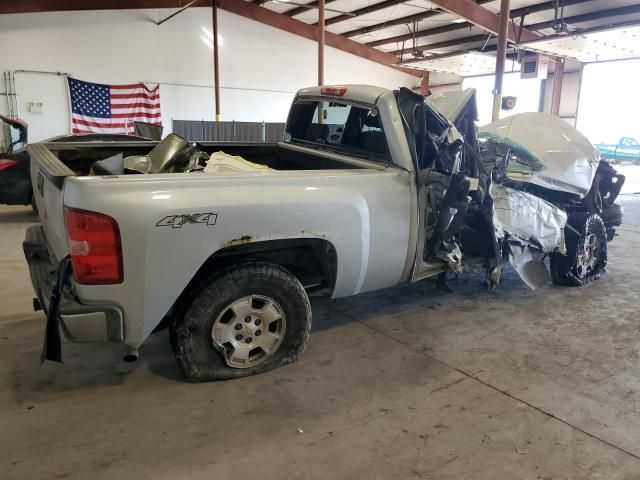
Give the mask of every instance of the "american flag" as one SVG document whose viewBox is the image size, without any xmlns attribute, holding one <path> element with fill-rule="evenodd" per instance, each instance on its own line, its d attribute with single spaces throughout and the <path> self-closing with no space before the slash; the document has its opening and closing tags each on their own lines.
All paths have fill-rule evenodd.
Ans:
<svg viewBox="0 0 640 480">
<path fill-rule="evenodd" d="M 109 85 L 92 83 L 67 77 L 71 101 L 72 119 L 72 134 L 96 133 L 129 134 L 133 132 L 133 122 L 137 121 L 161 125 L 159 85 L 152 89 L 148 88 L 144 83 L 138 83 L 123 85 Z"/>
</svg>

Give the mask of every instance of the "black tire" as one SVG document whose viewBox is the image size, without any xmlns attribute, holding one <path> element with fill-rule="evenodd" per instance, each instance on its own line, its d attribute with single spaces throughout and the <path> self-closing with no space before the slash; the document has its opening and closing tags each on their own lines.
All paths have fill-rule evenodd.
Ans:
<svg viewBox="0 0 640 480">
<path fill-rule="evenodd" d="M 171 343 L 178 365 L 188 380 L 198 382 L 244 377 L 274 369 L 293 362 L 298 359 L 305 349 L 309 338 L 311 326 L 311 308 L 307 294 L 298 279 L 285 269 L 275 264 L 254 262 L 242 264 L 227 269 L 210 279 L 200 290 L 182 318 L 176 319 L 170 328 Z M 281 342 L 271 354 L 257 365 L 237 368 L 228 365 L 225 359 L 228 348 L 214 344 L 212 337 L 214 322 L 227 312 L 233 302 L 251 295 L 263 296 L 275 300 L 283 313 L 284 331 Z"/>
<path fill-rule="evenodd" d="M 600 278 L 607 264 L 607 232 L 603 221 L 598 214 L 584 214 L 570 217 L 568 224 L 573 228 L 565 227 L 567 255 L 555 253 L 550 256 L 550 267 L 553 284 L 568 286 L 582 286 Z M 592 267 L 585 269 L 580 267 L 579 260 L 586 241 L 590 238 L 595 238 L 597 242 L 595 258 L 595 263 Z"/>
</svg>

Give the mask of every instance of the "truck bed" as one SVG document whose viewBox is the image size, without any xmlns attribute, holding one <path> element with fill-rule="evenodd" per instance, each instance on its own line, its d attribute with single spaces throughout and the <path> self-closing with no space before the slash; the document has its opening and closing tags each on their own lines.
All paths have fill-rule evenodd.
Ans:
<svg viewBox="0 0 640 480">
<path fill-rule="evenodd" d="M 358 162 L 352 162 L 347 159 L 336 159 L 336 155 L 326 154 L 322 152 L 315 153 L 308 149 L 281 143 L 245 143 L 206 142 L 197 144 L 202 150 L 209 154 L 221 151 L 231 155 L 239 156 L 251 162 L 267 166 L 275 170 L 313 170 L 358 168 Z M 51 152 L 58 162 L 49 157 L 49 165 L 53 174 L 66 176 L 71 174 L 78 175 L 89 175 L 92 165 L 97 161 L 122 153 L 124 157 L 148 154 L 158 142 L 150 141 L 134 141 L 132 142 L 66 142 L 44 143 L 30 146 L 36 148 L 39 157 L 45 157 L 49 156 L 45 150 Z M 66 166 L 68 170 L 61 166 Z"/>
</svg>

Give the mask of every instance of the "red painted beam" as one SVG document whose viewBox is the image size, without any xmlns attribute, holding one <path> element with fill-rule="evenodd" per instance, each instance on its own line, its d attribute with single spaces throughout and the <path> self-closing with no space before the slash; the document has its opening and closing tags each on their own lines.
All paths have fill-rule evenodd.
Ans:
<svg viewBox="0 0 640 480">
<path fill-rule="evenodd" d="M 314 41 L 318 40 L 318 31 L 317 27 L 258 6 L 243 0 L 216 0 L 216 5 L 221 9 L 270 26 Z M 330 32 L 325 31 L 325 44 L 332 47 L 360 57 L 404 72 L 419 77 L 423 74 L 420 71 L 396 66 L 400 59 L 393 55 L 362 44 Z"/>
<path fill-rule="evenodd" d="M 429 3 L 434 4 L 446 11 L 459 17 L 463 18 L 469 22 L 487 31 L 497 35 L 499 30 L 499 16 L 491 11 L 477 4 L 471 0 L 429 0 Z M 511 22 L 509 26 L 508 38 L 512 43 L 517 43 L 518 35 L 520 36 L 520 41 L 529 41 L 540 37 L 539 35 L 524 28 L 520 32 L 519 28 L 516 30 Z"/>
<path fill-rule="evenodd" d="M 0 3 L 0 14 L 31 13 L 59 11 L 105 10 L 161 8 L 180 8 L 186 5 L 189 0 L 81 0 L 2 0 Z M 210 6 L 209 0 L 202 0 L 193 5 L 196 6 Z"/>
</svg>

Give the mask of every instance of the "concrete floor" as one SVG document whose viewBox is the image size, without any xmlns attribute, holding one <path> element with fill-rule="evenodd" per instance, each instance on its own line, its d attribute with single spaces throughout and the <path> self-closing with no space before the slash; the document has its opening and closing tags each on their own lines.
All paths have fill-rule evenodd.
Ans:
<svg viewBox="0 0 640 480">
<path fill-rule="evenodd" d="M 584 288 L 548 287 L 534 292 L 527 289 L 512 272 L 507 274 L 497 292 L 479 291 L 481 276 L 462 276 L 451 295 L 437 291 L 431 281 L 341 300 L 314 302 L 314 329 L 308 350 L 298 363 L 257 377 L 203 385 L 185 383 L 176 369 L 165 332 L 152 337 L 142 348 L 139 364 L 129 369 L 119 362 L 121 350 L 107 346 L 64 345 L 65 364 L 39 364 L 44 315 L 30 311 L 32 293 L 20 248 L 24 227 L 35 219 L 26 208 L 0 208 L 0 299 L 0 477 L 4 479 L 219 479 L 234 478 L 279 479 L 391 479 L 418 478 L 445 479 L 640 479 L 640 321 L 638 293 L 640 286 L 640 196 L 625 196 L 627 224 L 611 247 L 608 272 L 602 280 Z"/>
</svg>

